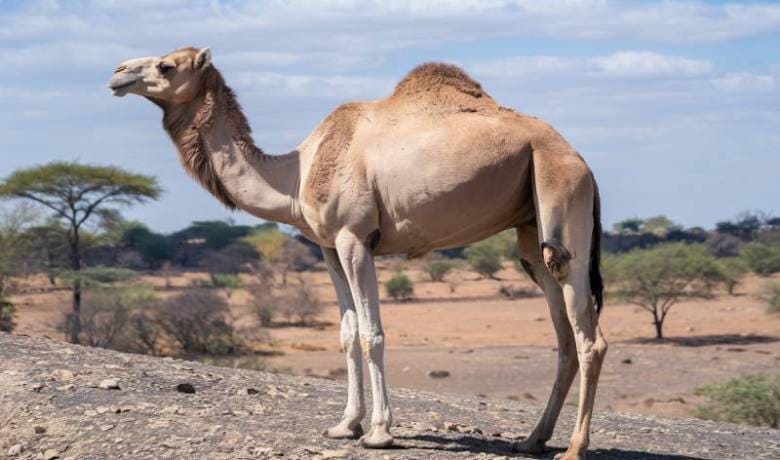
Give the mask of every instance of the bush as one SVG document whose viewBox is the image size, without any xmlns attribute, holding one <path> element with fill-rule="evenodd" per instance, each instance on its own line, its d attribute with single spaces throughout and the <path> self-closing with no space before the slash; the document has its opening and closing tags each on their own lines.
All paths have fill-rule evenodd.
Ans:
<svg viewBox="0 0 780 460">
<path fill-rule="evenodd" d="M 694 394 L 705 397 L 710 401 L 696 407 L 694 415 L 700 418 L 776 428 L 780 427 L 780 375 L 755 374 L 734 378 L 724 383 L 705 386 L 696 389 Z"/>
<path fill-rule="evenodd" d="M 236 353 L 241 345 L 240 340 L 236 337 L 234 329 L 227 321 L 230 315 L 230 311 L 227 301 L 215 292 L 203 289 L 193 289 L 167 299 L 161 304 L 157 317 L 160 326 L 172 339 L 176 341 L 184 353 L 202 353 L 225 354 Z"/>
<path fill-rule="evenodd" d="M 95 287 L 99 287 L 108 284 L 132 280 L 138 276 L 138 272 L 126 268 L 99 266 L 80 269 L 79 271 L 70 270 L 66 271 L 61 274 L 61 279 L 64 285 L 70 287 L 78 280 L 84 288 Z"/>
<path fill-rule="evenodd" d="M 770 245 L 762 243 L 754 243 L 747 244 L 743 247 L 740 253 L 740 257 L 745 261 L 750 269 L 757 274 L 763 276 L 768 276 L 772 274 L 780 272 L 780 245 Z"/>
<path fill-rule="evenodd" d="M 217 288 L 234 289 L 238 289 L 242 287 L 242 283 L 240 278 L 236 275 L 230 274 L 221 274 L 217 273 L 212 275 L 212 283 L 213 287 Z"/>
<path fill-rule="evenodd" d="M 721 279 L 725 286 L 729 295 L 734 295 L 734 290 L 741 282 L 745 274 L 749 270 L 744 260 L 737 257 L 729 257 L 725 258 L 717 259 L 717 266 Z"/>
<path fill-rule="evenodd" d="M 494 241 L 488 240 L 484 240 L 471 246 L 464 251 L 468 262 L 474 271 L 483 276 L 489 278 L 495 278 L 495 274 L 502 268 L 502 247 Z"/>
<path fill-rule="evenodd" d="M 234 274 L 243 273 L 249 271 L 260 262 L 260 255 L 255 248 L 243 241 L 236 241 L 220 250 L 207 250 L 204 254 L 200 261 L 200 265 L 211 274 L 213 281 L 216 274 Z"/>
<path fill-rule="evenodd" d="M 436 259 L 428 262 L 425 267 L 425 270 L 428 274 L 431 280 L 435 282 L 443 282 L 446 275 L 454 269 L 458 265 L 454 262 L 449 260 L 440 260 Z"/>
<path fill-rule="evenodd" d="M 411 299 L 413 294 L 413 283 L 402 271 L 397 270 L 392 277 L 384 284 L 388 295 L 396 301 L 406 301 Z"/>
<path fill-rule="evenodd" d="M 761 297 L 769 304 L 768 308 L 770 313 L 780 313 L 780 283 L 774 282 L 776 283 L 768 283 L 765 289 L 765 294 Z"/>
<path fill-rule="evenodd" d="M 80 342 L 86 345 L 124 351 L 156 354 L 156 334 L 152 334 L 152 321 L 147 315 L 146 311 L 154 308 L 158 299 L 150 287 L 140 285 L 115 288 L 102 288 L 85 291 L 82 303 Z M 153 335 L 155 340 L 150 340 Z"/>
<path fill-rule="evenodd" d="M 5 332 L 12 332 L 16 325 L 14 318 L 15 312 L 15 306 L 6 298 L 4 281 L 0 280 L 0 331 Z"/>
<path fill-rule="evenodd" d="M 734 257 L 739 255 L 740 250 L 744 243 L 741 239 L 733 235 L 729 234 L 715 233 L 707 238 L 706 243 L 705 243 L 710 253 L 716 257 Z"/>
<path fill-rule="evenodd" d="M 268 327 L 273 325 L 275 317 L 282 316 L 288 324 L 296 324 L 300 326 L 311 324 L 312 320 L 322 312 L 323 305 L 311 289 L 303 284 L 299 287 L 287 289 L 279 293 L 273 293 L 269 284 L 257 284 L 249 288 L 255 313 L 262 326 Z"/>
</svg>

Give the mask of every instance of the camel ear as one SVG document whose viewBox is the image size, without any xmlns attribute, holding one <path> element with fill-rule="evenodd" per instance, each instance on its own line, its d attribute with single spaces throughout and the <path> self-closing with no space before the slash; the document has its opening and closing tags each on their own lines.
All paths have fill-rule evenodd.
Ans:
<svg viewBox="0 0 780 460">
<path fill-rule="evenodd" d="M 202 70 L 208 66 L 211 62 L 211 52 L 209 48 L 202 48 L 197 54 L 194 61 L 194 68 L 197 70 Z"/>
</svg>

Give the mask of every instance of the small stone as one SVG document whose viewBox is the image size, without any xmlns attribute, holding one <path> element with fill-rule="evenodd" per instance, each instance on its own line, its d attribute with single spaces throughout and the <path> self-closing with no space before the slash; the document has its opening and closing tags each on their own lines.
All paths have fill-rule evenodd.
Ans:
<svg viewBox="0 0 780 460">
<path fill-rule="evenodd" d="M 102 380 L 97 387 L 101 389 L 112 390 L 119 390 L 120 388 L 119 383 L 119 379 L 117 378 L 110 378 Z"/>
<path fill-rule="evenodd" d="M 432 370 L 427 373 L 428 377 L 435 379 L 438 379 L 450 377 L 450 372 L 445 370 Z"/>
<path fill-rule="evenodd" d="M 104 424 L 106 425 L 102 425 L 99 427 L 100 431 L 106 432 L 114 428 L 116 426 L 113 424 Z"/>
<path fill-rule="evenodd" d="M 74 372 L 71 371 L 66 369 L 59 369 L 54 371 L 53 370 L 53 375 L 60 381 L 64 381 L 62 382 L 73 380 L 75 376 Z"/>
<path fill-rule="evenodd" d="M 37 382 L 31 386 L 32 391 L 36 392 L 40 392 L 44 387 L 45 386 L 44 383 L 41 382 Z"/>
<path fill-rule="evenodd" d="M 96 409 L 97 413 L 100 414 L 104 414 L 108 412 L 109 412 L 109 408 L 105 406 L 98 406 Z"/>
<path fill-rule="evenodd" d="M 46 428 L 43 426 L 37 425 L 33 427 L 33 429 L 35 434 L 43 434 L 46 432 Z"/>
<path fill-rule="evenodd" d="M 536 400 L 536 398 L 533 394 L 526 392 L 527 393 L 523 393 L 522 397 L 525 399 L 530 400 Z"/>
<path fill-rule="evenodd" d="M 632 358 L 628 357 L 630 358 L 625 358 L 622 360 L 621 361 L 622 364 L 632 364 Z"/>
<path fill-rule="evenodd" d="M 92 417 L 98 415 L 98 411 L 92 409 L 88 409 L 84 411 L 84 415 Z"/>
<path fill-rule="evenodd" d="M 59 451 L 56 449 L 47 449 L 43 454 L 43 460 L 52 460 L 58 458 L 59 458 Z"/>
<path fill-rule="evenodd" d="M 189 383 L 181 383 L 176 386 L 176 390 L 181 393 L 190 394 L 194 394 L 196 391 L 193 385 Z"/>
<path fill-rule="evenodd" d="M 74 384 L 66 384 L 68 385 L 64 385 L 57 388 L 58 391 L 68 391 L 76 389 Z"/>
<path fill-rule="evenodd" d="M 259 390 L 258 390 L 254 388 L 248 388 L 246 391 L 248 395 L 256 395 L 260 393 Z"/>
<path fill-rule="evenodd" d="M 15 445 L 11 446 L 7 452 L 7 455 L 10 457 L 16 456 L 22 453 L 24 449 L 23 445 L 21 444 L 13 444 Z"/>
<path fill-rule="evenodd" d="M 453 422 L 444 422 L 443 425 L 445 431 L 453 432 L 457 432 L 459 431 L 458 427 L 459 428 L 458 424 L 457 424 Z"/>
<path fill-rule="evenodd" d="M 482 430 L 476 427 L 472 426 L 463 426 L 465 427 L 460 427 L 459 431 L 462 433 L 471 434 L 476 434 L 481 435 L 483 434 Z"/>
<path fill-rule="evenodd" d="M 339 459 L 348 458 L 349 452 L 345 450 L 323 450 L 320 455 L 324 459 Z"/>
</svg>

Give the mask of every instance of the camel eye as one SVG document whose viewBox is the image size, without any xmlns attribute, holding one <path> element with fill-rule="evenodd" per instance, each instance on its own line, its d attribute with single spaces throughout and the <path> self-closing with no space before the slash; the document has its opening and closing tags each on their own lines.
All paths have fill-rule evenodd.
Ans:
<svg viewBox="0 0 780 460">
<path fill-rule="evenodd" d="M 164 62 L 161 62 L 157 64 L 157 68 L 160 73 L 164 75 L 165 74 L 170 70 L 174 67 L 173 66 Z"/>
</svg>

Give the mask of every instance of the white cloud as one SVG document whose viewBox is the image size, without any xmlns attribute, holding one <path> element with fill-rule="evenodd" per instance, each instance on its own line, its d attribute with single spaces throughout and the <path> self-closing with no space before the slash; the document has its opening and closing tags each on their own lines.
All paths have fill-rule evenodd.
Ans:
<svg viewBox="0 0 780 460">
<path fill-rule="evenodd" d="M 594 58 L 590 61 L 596 65 L 601 73 L 608 76 L 635 77 L 655 77 L 666 76 L 677 77 L 697 76 L 710 73 L 713 69 L 713 65 L 707 61 L 690 59 L 644 51 L 625 51 L 602 57 Z"/>
<path fill-rule="evenodd" d="M 645 51 L 622 51 L 613 54 L 588 58 L 576 57 L 542 56 L 518 57 L 502 59 L 475 64 L 474 69 L 479 74 L 494 78 L 529 78 L 551 76 L 563 76 L 625 78 L 647 77 L 664 78 L 675 78 L 707 75 L 713 71 L 713 64 L 704 60 L 697 60 Z"/>
<path fill-rule="evenodd" d="M 235 77 L 232 84 L 238 88 L 242 88 L 247 92 L 251 92 L 269 97 L 317 97 L 327 99 L 366 98 L 375 98 L 387 93 L 392 89 L 395 81 L 387 78 L 354 77 L 350 76 L 324 76 L 297 74 L 285 74 L 270 72 L 239 72 Z"/>
<path fill-rule="evenodd" d="M 735 73 L 728 73 L 720 77 L 711 80 L 712 84 L 718 89 L 726 91 L 770 91 L 778 88 L 778 77 L 771 75 L 761 75 L 744 72 L 737 72 Z"/>
</svg>

